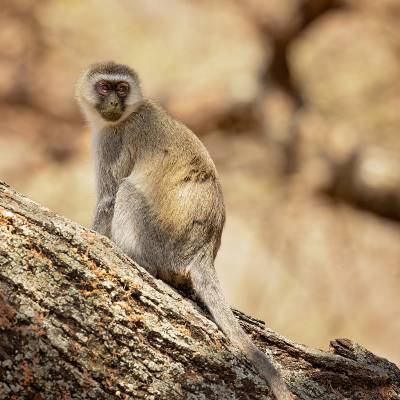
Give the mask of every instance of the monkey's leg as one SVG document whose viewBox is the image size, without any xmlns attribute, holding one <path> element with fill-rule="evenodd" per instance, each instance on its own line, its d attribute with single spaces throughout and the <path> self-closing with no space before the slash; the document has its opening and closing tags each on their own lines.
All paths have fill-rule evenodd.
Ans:
<svg viewBox="0 0 400 400">
<path fill-rule="evenodd" d="M 114 208 L 114 213 L 111 226 L 112 239 L 124 252 L 141 266 L 147 269 L 152 275 L 157 276 L 156 263 L 152 263 L 149 257 L 155 257 L 157 254 L 149 254 L 147 243 L 154 240 L 149 233 L 149 218 L 145 217 L 149 215 L 147 203 L 143 195 L 130 183 L 126 178 L 120 185 L 116 196 Z"/>
<path fill-rule="evenodd" d="M 97 202 L 93 220 L 92 227 L 93 230 L 111 239 L 111 223 L 113 214 L 114 206 L 114 198 L 110 195 L 105 196 Z"/>
</svg>

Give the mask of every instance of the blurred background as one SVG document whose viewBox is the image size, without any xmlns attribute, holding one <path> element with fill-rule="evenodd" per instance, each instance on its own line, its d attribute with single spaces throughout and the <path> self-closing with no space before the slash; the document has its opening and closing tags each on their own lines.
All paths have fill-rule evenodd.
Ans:
<svg viewBox="0 0 400 400">
<path fill-rule="evenodd" d="M 113 60 L 131 65 L 141 76 L 144 91 L 193 129 L 206 144 L 219 170 L 227 205 L 227 223 L 216 265 L 228 299 L 238 309 L 265 320 L 268 326 L 293 340 L 326 350 L 330 339 L 348 336 L 375 353 L 400 364 L 400 6 L 399 0 L 176 0 L 63 1 L 2 0 L 0 15 L 0 178 L 41 204 L 89 227 L 95 200 L 90 150 L 92 140 L 74 100 L 74 82 L 86 64 L 100 60 Z"/>
</svg>

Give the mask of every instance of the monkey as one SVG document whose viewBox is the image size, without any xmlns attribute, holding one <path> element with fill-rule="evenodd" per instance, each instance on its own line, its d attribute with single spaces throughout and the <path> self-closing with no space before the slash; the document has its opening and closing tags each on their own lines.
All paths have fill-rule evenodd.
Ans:
<svg viewBox="0 0 400 400">
<path fill-rule="evenodd" d="M 97 198 L 92 229 L 109 238 L 130 257 L 154 276 L 175 287 L 188 283 L 210 312 L 213 319 L 230 341 L 242 351 L 266 380 L 278 400 L 285 400 L 293 398 L 279 373 L 270 360 L 251 340 L 240 326 L 221 290 L 214 266 L 214 261 L 220 246 L 225 219 L 225 208 L 221 186 L 213 160 L 199 138 L 186 126 L 172 117 L 159 105 L 143 96 L 138 74 L 128 66 L 110 61 L 91 64 L 81 75 L 76 86 L 76 99 L 93 132 Z"/>
</svg>

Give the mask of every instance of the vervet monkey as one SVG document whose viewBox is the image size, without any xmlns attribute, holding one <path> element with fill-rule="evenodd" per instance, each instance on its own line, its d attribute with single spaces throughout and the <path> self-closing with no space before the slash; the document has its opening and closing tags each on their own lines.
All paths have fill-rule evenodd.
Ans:
<svg viewBox="0 0 400 400">
<path fill-rule="evenodd" d="M 153 275 L 174 286 L 188 283 L 208 308 L 215 321 L 229 339 L 242 350 L 269 384 L 278 400 L 291 399 L 290 394 L 279 373 L 264 353 L 255 346 L 239 324 L 221 291 L 214 267 L 214 260 L 219 249 L 225 218 L 225 211 L 222 193 L 215 166 L 205 147 L 193 132 L 153 102 L 143 97 L 137 73 L 127 66 L 110 62 L 93 64 L 83 73 L 77 84 L 76 95 L 83 112 L 91 126 L 95 137 L 94 148 L 97 177 L 97 202 L 93 225 L 93 229 L 111 239 L 129 256 Z"/>
</svg>

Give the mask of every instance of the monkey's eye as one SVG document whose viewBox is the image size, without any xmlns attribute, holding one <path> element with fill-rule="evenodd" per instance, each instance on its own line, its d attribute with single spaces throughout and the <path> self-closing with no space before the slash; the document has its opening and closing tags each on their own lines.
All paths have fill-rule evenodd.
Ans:
<svg viewBox="0 0 400 400">
<path fill-rule="evenodd" d="M 99 94 L 104 96 L 110 93 L 111 88 L 110 84 L 105 81 L 98 81 L 95 86 L 96 90 Z"/>
<path fill-rule="evenodd" d="M 128 94 L 129 90 L 129 84 L 125 82 L 119 82 L 117 86 L 117 92 L 118 96 L 123 97 L 124 97 Z"/>
</svg>

